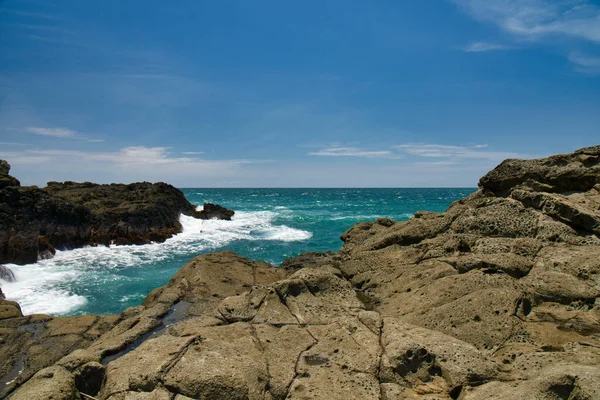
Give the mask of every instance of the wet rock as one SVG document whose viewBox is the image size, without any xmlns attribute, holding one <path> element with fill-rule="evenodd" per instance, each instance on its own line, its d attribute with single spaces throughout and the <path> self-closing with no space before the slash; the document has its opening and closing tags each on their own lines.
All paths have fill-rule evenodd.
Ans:
<svg viewBox="0 0 600 400">
<path fill-rule="evenodd" d="M 221 206 L 216 204 L 208 203 L 204 203 L 203 210 L 198 213 L 198 217 L 201 219 L 212 219 L 231 220 L 231 219 L 235 213 L 234 211 Z"/>
<path fill-rule="evenodd" d="M 86 348 L 103 333 L 111 329 L 115 320 L 113 316 L 82 316 L 61 318 L 41 315 L 22 317 L 19 310 L 19 315 L 0 320 L 0 397 L 4 396 L 31 378 L 37 371 L 55 364 L 70 373 L 74 373 L 85 364 L 99 361 L 99 356 L 86 350 L 76 350 Z"/>
</svg>

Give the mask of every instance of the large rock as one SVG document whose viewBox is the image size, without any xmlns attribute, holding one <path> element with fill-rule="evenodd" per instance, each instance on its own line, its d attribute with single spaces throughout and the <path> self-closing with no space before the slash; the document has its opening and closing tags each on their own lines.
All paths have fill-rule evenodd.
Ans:
<svg viewBox="0 0 600 400">
<path fill-rule="evenodd" d="M 10 170 L 11 166 L 8 162 L 4 160 L 0 160 L 0 189 L 11 186 L 20 186 L 19 180 L 9 175 Z"/>
<path fill-rule="evenodd" d="M 506 196 L 514 188 L 519 185 L 524 185 L 536 191 L 559 193 L 575 191 L 588 191 L 600 182 L 600 146 L 594 146 L 578 150 L 571 154 L 562 154 L 540 159 L 530 160 L 510 159 L 503 161 L 500 165 L 480 179 L 479 185 L 482 189 L 490 191 L 499 196 Z"/>
<path fill-rule="evenodd" d="M 0 163 L 0 263 L 34 264 L 39 258 L 48 258 L 53 256 L 55 249 L 70 249 L 87 245 L 132 244 L 143 244 L 163 241 L 182 230 L 178 217 L 183 214 L 199 218 L 213 218 L 230 219 L 234 212 L 217 205 L 211 205 L 203 212 L 196 211 L 195 206 L 188 202 L 181 191 L 165 183 L 144 183 L 100 185 L 91 183 L 49 182 L 47 188 L 21 187 L 17 183 L 6 184 L 12 177 L 1 172 L 9 169 L 8 163 Z"/>
<path fill-rule="evenodd" d="M 186 200 L 182 192 L 170 185 L 163 183 L 144 183 L 100 185 L 89 183 L 80 183 L 66 182 L 62 183 L 50 182 L 44 190 L 55 198 L 59 198 L 67 201 L 72 204 L 80 205 L 90 212 L 90 234 L 89 241 L 93 244 L 143 244 L 152 241 L 161 242 L 182 230 L 178 219 L 181 214 L 199 217 L 195 207 Z"/>
<path fill-rule="evenodd" d="M 204 219 L 212 219 L 231 220 L 231 217 L 235 214 L 233 210 L 228 209 L 219 205 L 210 203 L 204 203 L 203 210 L 198 213 L 199 218 Z"/>
</svg>

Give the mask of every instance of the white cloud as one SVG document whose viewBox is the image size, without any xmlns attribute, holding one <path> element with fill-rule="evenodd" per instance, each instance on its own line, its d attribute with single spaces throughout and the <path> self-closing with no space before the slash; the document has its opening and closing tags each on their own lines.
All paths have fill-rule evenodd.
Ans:
<svg viewBox="0 0 600 400">
<path fill-rule="evenodd" d="M 180 157 L 171 153 L 167 147 L 130 146 L 114 151 L 86 151 L 55 149 L 31 149 L 7 152 L 0 149 L 0 158 L 8 160 L 11 165 L 21 172 L 15 174 L 27 184 L 41 184 L 50 180 L 96 181 L 100 183 L 146 181 L 164 181 L 174 184 L 183 185 L 201 181 L 222 182 L 223 179 L 232 179 L 250 173 L 249 164 L 269 164 L 273 160 L 233 159 L 207 160 L 194 157 Z M 40 164 L 44 164 L 45 168 L 40 168 Z"/>
<path fill-rule="evenodd" d="M 481 21 L 494 24 L 509 35 L 515 42 L 538 42 L 542 40 L 570 47 L 571 53 L 568 57 L 577 72 L 589 74 L 595 74 L 600 73 L 597 56 L 584 56 L 577 53 L 573 54 L 573 42 L 564 39 L 573 39 L 594 44 L 600 44 L 600 5 L 592 0 L 453 0 L 473 17 Z M 508 47 L 497 47 L 493 43 L 475 42 L 462 49 L 467 52 L 497 50 Z"/>
<path fill-rule="evenodd" d="M 542 37 L 552 35 L 558 35 L 574 37 L 600 43 L 600 7 L 589 0 L 455 0 L 465 11 L 477 19 L 495 24 L 508 33 L 529 40 L 536 40 Z"/>
<path fill-rule="evenodd" d="M 181 152 L 181 154 L 190 155 L 197 155 L 204 154 L 204 152 L 189 151 L 187 152 Z"/>
<path fill-rule="evenodd" d="M 62 127 L 58 128 L 27 127 L 23 129 L 27 132 L 38 135 L 67 139 L 84 140 L 88 142 L 95 143 L 100 143 L 106 141 L 103 139 L 94 139 L 80 133 L 74 130 Z"/>
<path fill-rule="evenodd" d="M 463 50 L 465 52 L 482 52 L 498 50 L 504 50 L 511 49 L 512 47 L 505 45 L 497 43 L 481 42 L 472 42 L 467 45 Z"/>
<path fill-rule="evenodd" d="M 468 159 L 481 159 L 493 161 L 501 161 L 508 158 L 532 158 L 531 155 L 509 152 L 502 152 L 481 150 L 488 146 L 484 144 L 469 146 L 459 146 L 421 143 L 410 143 L 396 146 L 400 151 L 413 156 L 432 158 Z"/>
<path fill-rule="evenodd" d="M 184 157 L 172 157 L 167 147 L 159 147 L 129 146 L 114 152 L 90 152 L 71 150 L 50 149 L 46 150 L 26 150 L 25 154 L 38 156 L 60 158 L 72 160 L 76 159 L 80 160 L 110 162 L 123 166 L 131 167 L 140 166 L 144 167 L 149 166 L 159 166 L 172 165 L 192 167 L 217 167 L 266 162 L 270 162 L 270 160 L 240 160 L 236 159 L 226 160 L 204 160 L 196 158 Z"/>
<path fill-rule="evenodd" d="M 378 158 L 389 158 L 393 157 L 392 151 L 383 150 L 379 150 L 375 151 L 362 149 L 353 147 L 330 147 L 323 149 L 316 152 L 311 152 L 307 155 L 316 156 L 343 157 L 355 157 Z"/>
<path fill-rule="evenodd" d="M 24 128 L 27 132 L 39 135 L 55 137 L 62 138 L 68 138 L 75 137 L 77 132 L 70 129 L 64 128 L 50 128 L 30 127 Z"/>
<path fill-rule="evenodd" d="M 28 145 L 23 143 L 9 142 L 0 142 L 0 145 L 15 146 L 26 146 Z"/>
<path fill-rule="evenodd" d="M 575 64 L 575 69 L 579 72 L 590 74 L 600 74 L 600 57 L 596 57 L 584 55 L 579 53 L 571 53 L 569 56 L 569 61 Z"/>
</svg>

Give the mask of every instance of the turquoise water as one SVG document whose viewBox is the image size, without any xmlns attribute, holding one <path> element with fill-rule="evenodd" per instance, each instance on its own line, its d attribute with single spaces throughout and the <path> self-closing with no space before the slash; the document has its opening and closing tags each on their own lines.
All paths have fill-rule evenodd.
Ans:
<svg viewBox="0 0 600 400">
<path fill-rule="evenodd" d="M 118 313 L 129 307 L 138 305 L 151 290 L 167 283 L 174 273 L 193 257 L 209 252 L 228 249 L 250 258 L 264 260 L 277 265 L 284 259 L 308 251 L 338 250 L 342 244 L 339 236 L 358 221 L 371 221 L 379 217 L 386 217 L 398 220 L 407 220 L 418 210 L 443 211 L 454 201 L 472 193 L 474 189 L 214 189 L 182 189 L 189 201 L 200 206 L 205 202 L 217 203 L 237 211 L 232 221 L 201 221 L 183 216 L 181 220 L 185 231 L 164 243 L 139 246 L 119 246 L 88 248 L 60 252 L 52 259 L 25 266 L 9 265 L 17 277 L 17 283 L 0 282 L 8 298 L 19 301 L 25 313 L 46 313 L 54 315 L 69 315 Z"/>
</svg>

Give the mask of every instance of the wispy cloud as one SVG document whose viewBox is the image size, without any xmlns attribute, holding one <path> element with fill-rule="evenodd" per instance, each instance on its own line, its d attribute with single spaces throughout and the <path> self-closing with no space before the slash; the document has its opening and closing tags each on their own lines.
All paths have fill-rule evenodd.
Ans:
<svg viewBox="0 0 600 400">
<path fill-rule="evenodd" d="M 0 12 L 3 12 L 11 14 L 18 15 L 26 17 L 33 18 L 49 20 L 57 20 L 61 19 L 56 15 L 51 13 L 25 11 L 13 9 L 8 9 L 0 9 Z"/>
<path fill-rule="evenodd" d="M 27 132 L 39 135 L 55 137 L 60 138 L 71 138 L 76 137 L 77 132 L 73 130 L 65 128 L 52 128 L 30 127 L 24 128 Z"/>
<path fill-rule="evenodd" d="M 29 31 L 34 31 L 54 33 L 75 34 L 73 31 L 60 27 L 52 25 L 29 24 L 11 23 L 6 23 L 8 24 L 3 24 L 4 26 L 16 28 Z"/>
<path fill-rule="evenodd" d="M 192 151 L 189 151 L 185 152 L 181 152 L 181 154 L 190 155 L 197 155 L 204 154 L 204 152 Z"/>
<path fill-rule="evenodd" d="M 508 33 L 529 40 L 536 40 L 547 35 L 561 35 L 579 38 L 595 42 L 600 42 L 600 7 L 592 1 L 586 0 L 455 0 L 455 2 L 476 19 L 493 23 Z"/>
<path fill-rule="evenodd" d="M 468 159 L 483 159 L 493 161 L 501 161 L 508 158 L 532 158 L 532 155 L 510 152 L 505 152 L 481 150 L 487 148 L 487 145 L 482 144 L 471 146 L 460 146 L 422 143 L 412 143 L 395 146 L 402 152 L 414 156 L 430 158 Z"/>
<path fill-rule="evenodd" d="M 329 147 L 318 151 L 308 153 L 308 155 L 315 156 L 342 157 L 354 157 L 377 158 L 390 158 L 394 155 L 391 151 L 385 150 L 369 150 L 353 147 Z"/>
<path fill-rule="evenodd" d="M 36 164 L 42 164 L 53 165 L 52 174 L 46 174 L 47 179 L 56 180 L 89 180 L 95 178 L 101 180 L 113 179 L 123 182 L 139 181 L 146 180 L 151 181 L 164 180 L 175 183 L 184 181 L 191 182 L 198 176 L 204 179 L 213 178 L 234 177 L 247 172 L 249 165 L 270 163 L 274 160 L 244 159 L 219 159 L 211 160 L 192 157 L 181 157 L 174 154 L 166 147 L 129 146 L 115 151 L 90 151 L 55 149 L 29 149 L 21 151 L 0 151 L 0 158 L 8 160 L 11 165 L 31 168 Z M 37 166 L 33 171 L 37 174 L 43 174 Z"/>
<path fill-rule="evenodd" d="M 26 146 L 28 145 L 23 143 L 9 142 L 0 142 L 0 145 L 13 146 Z"/>
<path fill-rule="evenodd" d="M 575 71 L 587 74 L 597 74 L 600 70 L 597 64 L 599 59 L 594 56 L 585 56 L 572 52 L 578 41 L 587 46 L 600 44 L 600 4 L 591 0 L 452 0 L 473 17 L 478 20 L 496 25 L 516 44 L 544 42 L 557 44 L 568 47 L 565 54 L 573 65 Z M 474 42 L 465 47 L 462 51 L 469 52 L 477 52 L 507 49 L 504 45 L 482 42 Z"/>
<path fill-rule="evenodd" d="M 103 139 L 99 139 L 88 136 L 81 133 L 72 129 L 67 128 L 63 127 L 54 128 L 32 127 L 27 127 L 23 129 L 27 132 L 38 135 L 58 138 L 62 139 L 66 139 L 79 140 L 86 141 L 92 143 L 99 143 L 106 141 Z"/>
<path fill-rule="evenodd" d="M 461 50 L 465 52 L 481 52 L 501 50 L 507 50 L 513 48 L 513 47 L 506 45 L 497 43 L 481 42 L 471 42 Z"/>
<path fill-rule="evenodd" d="M 596 57 L 584 55 L 580 53 L 571 53 L 569 56 L 569 61 L 575 65 L 575 69 L 579 72 L 589 74 L 600 74 L 600 57 Z"/>
<path fill-rule="evenodd" d="M 131 166 L 137 165 L 194 164 L 201 164 L 205 166 L 215 165 L 235 165 L 268 162 L 271 160 L 248 160 L 240 159 L 218 160 L 205 160 L 189 157 L 175 157 L 171 155 L 169 148 L 164 147 L 129 146 L 114 152 L 91 152 L 72 150 L 50 149 L 39 150 L 39 149 L 26 150 L 25 154 L 46 157 L 69 157 L 72 159 L 77 159 L 91 161 L 100 161 L 113 162 L 118 164 Z"/>
<path fill-rule="evenodd" d="M 487 150 L 488 144 L 478 144 L 467 146 L 448 145 L 423 143 L 407 143 L 388 147 L 386 150 L 374 150 L 355 147 L 349 147 L 333 146 L 325 148 L 315 152 L 307 153 L 311 156 L 344 157 L 380 158 L 391 159 L 400 159 L 410 157 L 417 157 L 425 159 L 439 159 L 435 161 L 425 161 L 429 164 L 442 165 L 447 165 L 454 164 L 458 162 L 477 159 L 497 162 L 509 158 L 532 158 L 532 155 L 513 152 L 493 151 Z M 413 164 L 417 164 L 420 162 L 413 160 Z"/>
</svg>

